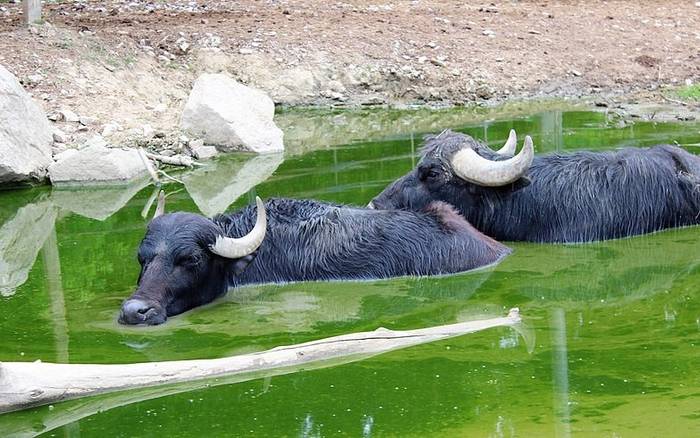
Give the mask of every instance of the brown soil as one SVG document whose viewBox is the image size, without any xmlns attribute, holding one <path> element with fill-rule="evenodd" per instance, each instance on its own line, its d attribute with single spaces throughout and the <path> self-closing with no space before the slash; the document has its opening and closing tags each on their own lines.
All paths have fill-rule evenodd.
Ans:
<svg viewBox="0 0 700 438">
<path fill-rule="evenodd" d="M 296 105 L 330 104 L 351 105 L 382 104 L 453 104 L 521 98 L 639 95 L 660 99 L 654 92 L 660 87 L 700 81 L 700 6 L 690 0 L 646 1 L 524 1 L 514 2 L 394 1 L 254 0 L 195 2 L 181 0 L 148 2 L 118 1 L 62 2 L 43 6 L 46 25 L 22 26 L 20 4 L 0 3 L 0 63 L 18 76 L 33 95 L 43 101 L 46 111 L 66 108 L 97 119 L 96 125 L 116 121 L 126 129 L 148 124 L 167 131 L 176 126 L 179 112 L 195 77 L 203 71 L 225 71 L 241 81 L 267 90 L 278 103 Z"/>
</svg>

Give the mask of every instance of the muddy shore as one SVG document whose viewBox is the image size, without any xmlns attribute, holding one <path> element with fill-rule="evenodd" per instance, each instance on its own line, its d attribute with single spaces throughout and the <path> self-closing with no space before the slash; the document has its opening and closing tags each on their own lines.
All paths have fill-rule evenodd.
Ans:
<svg viewBox="0 0 700 438">
<path fill-rule="evenodd" d="M 460 105 L 494 106 L 503 102 L 557 99 L 580 101 L 618 111 L 624 116 L 688 121 L 698 117 L 698 102 L 680 103 L 668 91 L 700 80 L 700 6 L 688 1 L 648 2 L 506 2 L 457 4 L 448 1 L 368 2 L 279 1 L 138 2 L 116 1 L 64 2 L 44 5 L 44 23 L 23 27 L 20 4 L 0 3 L 0 63 L 15 74 L 50 116 L 67 108 L 88 123 L 61 126 L 69 142 L 82 142 L 109 126 L 112 143 L 129 142 L 141 135 L 177 138 L 179 116 L 194 79 L 203 72 L 226 72 L 239 81 L 266 91 L 281 106 L 351 107 L 386 106 L 403 108 L 416 106 L 441 107 Z"/>
</svg>

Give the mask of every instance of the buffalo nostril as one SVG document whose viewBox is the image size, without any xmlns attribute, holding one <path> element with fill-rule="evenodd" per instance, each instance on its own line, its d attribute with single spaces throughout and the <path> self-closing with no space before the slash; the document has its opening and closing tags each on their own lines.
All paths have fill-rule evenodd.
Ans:
<svg viewBox="0 0 700 438">
<path fill-rule="evenodd" d="M 138 313 L 141 314 L 145 314 L 150 310 L 154 308 L 152 307 L 145 307 L 137 310 Z"/>
</svg>

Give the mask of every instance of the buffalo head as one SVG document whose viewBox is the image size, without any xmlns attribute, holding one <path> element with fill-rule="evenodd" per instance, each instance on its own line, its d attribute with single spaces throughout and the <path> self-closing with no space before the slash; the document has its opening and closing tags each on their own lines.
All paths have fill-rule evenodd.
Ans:
<svg viewBox="0 0 700 438">
<path fill-rule="evenodd" d="M 168 316 L 176 315 L 194 307 L 205 304 L 226 292 L 231 276 L 240 274 L 254 258 L 254 253 L 263 241 L 266 230 L 266 213 L 262 201 L 257 197 L 257 218 L 253 231 L 240 238 L 227 237 L 224 229 L 213 220 L 194 214 L 186 213 L 162 214 L 163 208 L 160 202 L 154 218 L 148 226 L 146 234 L 139 247 L 138 260 L 141 266 L 137 289 L 122 305 L 119 322 L 123 324 L 141 324 L 154 325 L 164 323 Z"/>
<path fill-rule="evenodd" d="M 516 156 L 516 138 L 515 131 L 511 130 L 509 138 L 503 147 L 496 152 L 467 135 L 447 130 L 438 135 L 427 137 L 420 162 L 414 169 L 393 183 L 371 201 L 367 207 L 381 209 L 399 209 L 420 210 L 433 201 L 440 200 L 456 206 L 463 212 L 478 198 L 489 192 L 507 190 L 515 190 L 528 184 L 525 177 L 534 157 L 533 143 L 530 137 L 526 137 L 522 150 Z"/>
</svg>

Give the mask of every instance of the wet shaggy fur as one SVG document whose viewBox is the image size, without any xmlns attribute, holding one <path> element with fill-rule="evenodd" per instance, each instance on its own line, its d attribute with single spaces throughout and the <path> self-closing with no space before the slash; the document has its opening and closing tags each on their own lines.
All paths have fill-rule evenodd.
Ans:
<svg viewBox="0 0 700 438">
<path fill-rule="evenodd" d="M 266 237 L 255 255 L 233 260 L 215 255 L 208 249 L 219 233 L 235 238 L 245 235 L 253 228 L 257 213 L 255 207 L 247 207 L 235 213 L 220 215 L 212 219 L 189 213 L 177 213 L 160 216 L 151 222 L 139 249 L 139 261 L 142 267 L 137 291 L 124 303 L 120 320 L 125 323 L 157 324 L 164 322 L 165 318 L 211 301 L 232 287 L 248 284 L 319 280 L 373 279 L 409 275 L 416 276 L 454 273 L 493 264 L 510 252 L 508 248 L 477 231 L 449 206 L 440 202 L 431 203 L 421 212 L 397 211 L 382 211 L 329 204 L 307 200 L 275 199 L 266 202 L 268 221 Z"/>
<path fill-rule="evenodd" d="M 471 147 L 484 157 L 495 160 L 504 159 L 465 134 L 448 132 L 427 139 L 422 158 L 416 169 L 392 184 L 373 201 L 376 208 L 395 208 L 418 209 L 437 199 L 454 205 L 463 216 L 479 230 L 498 240 L 546 242 L 581 242 L 610 239 L 653 232 L 663 229 L 700 223 L 700 158 L 680 148 L 668 144 L 646 148 L 628 148 L 605 152 L 581 152 L 536 156 L 525 178 L 507 186 L 494 188 L 482 187 L 464 181 L 454 175 L 450 165 L 451 156 L 460 148 Z"/>
</svg>

